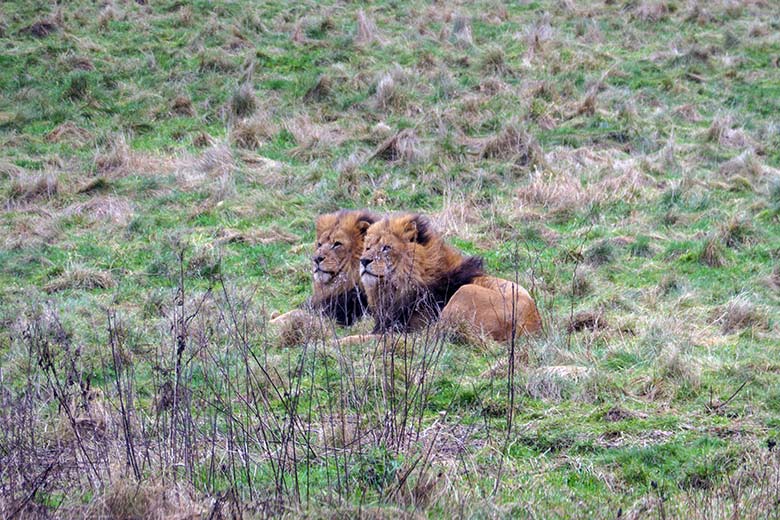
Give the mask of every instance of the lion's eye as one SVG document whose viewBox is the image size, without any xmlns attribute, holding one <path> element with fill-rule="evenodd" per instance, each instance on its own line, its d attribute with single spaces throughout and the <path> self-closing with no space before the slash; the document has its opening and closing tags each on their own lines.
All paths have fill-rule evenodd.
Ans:
<svg viewBox="0 0 780 520">
<path fill-rule="evenodd" d="M 318 248 L 322 246 L 322 243 L 321 242 L 317 242 L 316 247 Z"/>
<path fill-rule="evenodd" d="M 334 243 L 332 247 L 334 249 L 342 246 L 342 243 L 337 241 L 337 242 Z"/>
<path fill-rule="evenodd" d="M 391 250 L 391 246 L 387 245 L 383 245 L 381 251 L 384 253 L 389 252 Z"/>
</svg>

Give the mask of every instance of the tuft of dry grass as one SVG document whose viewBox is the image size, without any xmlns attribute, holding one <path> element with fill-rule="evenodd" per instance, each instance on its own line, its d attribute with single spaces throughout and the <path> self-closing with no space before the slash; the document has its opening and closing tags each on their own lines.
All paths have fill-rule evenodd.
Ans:
<svg viewBox="0 0 780 520">
<path fill-rule="evenodd" d="M 728 334 L 750 328 L 766 329 L 768 325 L 768 319 L 764 311 L 755 304 L 747 299 L 743 294 L 734 298 L 724 305 L 716 309 L 711 316 L 713 323 L 720 325 L 723 333 Z"/>
<path fill-rule="evenodd" d="M 727 262 L 725 254 L 725 249 L 723 243 L 719 237 L 712 235 L 707 238 L 704 243 L 701 251 L 699 255 L 699 261 L 705 265 L 715 268 L 725 266 Z"/>
<path fill-rule="evenodd" d="M 46 135 L 46 140 L 54 143 L 65 142 L 70 143 L 78 147 L 83 146 L 93 139 L 92 133 L 78 126 L 71 122 L 65 122 L 54 129 Z"/>
<path fill-rule="evenodd" d="M 535 369 L 530 372 L 525 388 L 527 393 L 534 398 L 547 400 L 558 401 L 574 395 L 575 389 L 582 384 L 587 382 L 595 377 L 595 370 L 586 367 L 575 365 L 551 365 Z M 577 397 L 587 397 L 583 395 Z"/>
<path fill-rule="evenodd" d="M 485 50 L 480 59 L 480 67 L 483 72 L 500 75 L 507 72 L 506 56 L 504 51 L 501 47 L 493 46 Z"/>
<path fill-rule="evenodd" d="M 470 19 L 466 16 L 457 13 L 453 18 L 451 41 L 455 46 L 461 49 L 467 49 L 473 45 L 473 39 Z"/>
<path fill-rule="evenodd" d="M 42 199 L 50 199 L 56 196 L 60 190 L 59 182 L 57 176 L 52 173 L 30 174 L 24 173 L 13 178 L 9 188 L 8 198 L 8 202 L 13 204 L 18 203 L 28 203 Z"/>
<path fill-rule="evenodd" d="M 178 95 L 171 103 L 171 113 L 176 116 L 191 117 L 196 115 L 196 113 L 192 101 L 189 96 L 183 95 Z"/>
<path fill-rule="evenodd" d="M 209 508 L 196 499 L 196 492 L 182 484 L 173 485 L 169 482 L 144 481 L 137 483 L 129 479 L 116 479 L 107 486 L 103 493 L 92 507 L 97 510 L 87 516 L 96 516 L 113 518 L 162 520 L 175 518 L 180 519 L 201 518 L 209 512 Z"/>
<path fill-rule="evenodd" d="M 470 143 L 481 159 L 492 159 L 509 160 L 520 166 L 531 166 L 542 167 L 545 163 L 544 155 L 536 139 L 531 135 L 517 122 L 510 122 L 497 135 L 479 139 L 472 139 Z"/>
<path fill-rule="evenodd" d="M 638 4 L 632 14 L 632 16 L 639 20 L 646 22 L 658 22 L 667 18 L 670 13 L 670 6 L 668 2 L 661 0 L 644 0 Z"/>
<path fill-rule="evenodd" d="M 381 43 L 381 41 L 376 24 L 368 17 L 363 9 L 357 11 L 357 33 L 353 41 L 358 45 L 365 45 L 375 41 Z"/>
<path fill-rule="evenodd" d="M 306 159 L 310 159 L 330 154 L 333 148 L 337 146 L 343 142 L 345 138 L 340 128 L 335 124 L 323 124 L 312 121 L 307 115 L 302 115 L 285 122 L 285 128 L 293 137 L 297 145 L 291 152 L 293 156 Z"/>
<path fill-rule="evenodd" d="M 273 121 L 267 113 L 259 113 L 250 118 L 241 120 L 235 123 L 231 128 L 229 134 L 231 142 L 240 148 L 247 149 L 254 149 L 258 148 L 276 135 L 279 129 L 277 124 Z"/>
<path fill-rule="evenodd" d="M 120 225 L 124 226 L 129 224 L 134 214 L 133 206 L 127 198 L 109 195 L 94 197 L 85 202 L 74 204 L 66 208 L 62 214 L 67 217 L 76 216 L 84 216 L 89 222 L 96 223 L 103 223 L 108 222 L 116 225 Z"/>
<path fill-rule="evenodd" d="M 395 80 L 392 73 L 387 73 L 382 76 L 377 83 L 374 99 L 377 107 L 382 110 L 395 109 L 403 108 L 405 103 L 405 99 Z"/>
<path fill-rule="evenodd" d="M 607 328 L 608 324 L 603 312 L 599 310 L 595 310 L 593 311 L 581 311 L 573 315 L 568 324 L 567 327 L 568 332 L 573 332 L 587 330 L 595 331 Z"/>
<path fill-rule="evenodd" d="M 303 98 L 305 102 L 317 102 L 326 100 L 332 94 L 333 82 L 330 76 L 323 74 L 319 76 L 316 82 L 305 94 Z"/>
<path fill-rule="evenodd" d="M 764 172 L 764 167 L 756 157 L 752 150 L 746 150 L 739 155 L 721 164 L 719 170 L 721 174 L 727 177 L 742 176 L 748 178 L 754 178 L 761 177 Z"/>
<path fill-rule="evenodd" d="M 231 113 L 234 117 L 241 118 L 249 117 L 256 111 L 258 104 L 252 85 L 248 83 L 244 83 L 235 90 L 230 100 L 230 109 Z"/>
<path fill-rule="evenodd" d="M 237 230 L 229 228 L 221 229 L 217 237 L 217 243 L 223 244 L 230 243 L 242 243 L 250 245 L 278 243 L 294 244 L 300 242 L 300 237 L 291 233 L 275 228 L 261 228 L 246 230 Z"/>
<path fill-rule="evenodd" d="M 408 163 L 417 161 L 424 155 L 419 138 L 413 129 L 404 129 L 387 139 L 379 145 L 369 159 L 380 158 L 389 162 L 403 162 Z"/>
<path fill-rule="evenodd" d="M 87 267 L 73 266 L 45 285 L 42 289 L 48 293 L 53 293 L 69 289 L 78 290 L 109 289 L 117 285 L 110 272 Z"/>
</svg>

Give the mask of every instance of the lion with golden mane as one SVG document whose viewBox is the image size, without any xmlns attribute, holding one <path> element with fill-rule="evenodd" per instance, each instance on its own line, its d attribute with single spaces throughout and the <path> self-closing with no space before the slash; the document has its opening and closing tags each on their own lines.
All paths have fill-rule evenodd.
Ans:
<svg viewBox="0 0 780 520">
<path fill-rule="evenodd" d="M 484 333 L 499 341 L 540 330 L 541 322 L 535 303 L 526 290 L 513 282 L 485 275 L 481 257 L 466 257 L 445 242 L 439 234 L 433 231 L 427 219 L 417 214 L 405 214 L 380 220 L 370 226 L 365 236 L 364 251 L 360 259 L 360 277 L 367 296 L 369 311 L 375 318 L 374 334 L 417 329 L 439 319 L 446 325 L 466 324 L 475 331 Z"/>
<path fill-rule="evenodd" d="M 312 311 L 321 313 L 341 325 L 352 325 L 364 315 L 368 307 L 368 301 L 360 281 L 359 260 L 364 248 L 364 238 L 369 226 L 378 219 L 370 212 L 359 210 L 342 210 L 319 216 L 316 222 L 316 247 L 312 257 L 313 295 L 300 309 L 294 310 L 272 319 L 271 323 L 278 325 L 293 325 L 311 317 Z"/>
</svg>

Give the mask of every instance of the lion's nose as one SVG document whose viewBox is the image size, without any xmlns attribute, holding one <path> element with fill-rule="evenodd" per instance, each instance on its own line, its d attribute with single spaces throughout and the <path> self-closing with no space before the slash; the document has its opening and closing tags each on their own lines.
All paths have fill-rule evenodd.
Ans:
<svg viewBox="0 0 780 520">
<path fill-rule="evenodd" d="M 317 255 L 313 257 L 313 260 L 315 264 L 319 264 L 323 259 L 324 261 L 324 257 L 320 255 Z"/>
<path fill-rule="evenodd" d="M 365 267 L 369 265 L 372 261 L 372 259 L 368 258 L 361 258 L 360 261 L 363 267 Z"/>
</svg>

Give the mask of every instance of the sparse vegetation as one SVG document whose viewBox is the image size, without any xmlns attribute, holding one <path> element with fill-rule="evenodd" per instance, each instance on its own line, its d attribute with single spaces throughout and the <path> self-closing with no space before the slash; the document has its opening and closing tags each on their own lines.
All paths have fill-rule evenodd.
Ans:
<svg viewBox="0 0 780 520">
<path fill-rule="evenodd" d="M 374 2 L 370 4 L 314 2 L 14 2 L 0 5 L 0 424 L 0 517 L 226 518 L 230 517 L 391 518 L 770 518 L 777 515 L 780 467 L 780 142 L 777 2 L 697 1 Z M 432 330 L 349 347 L 332 345 L 328 338 L 370 331 L 369 319 L 348 330 L 314 316 L 280 332 L 267 325 L 269 318 L 303 303 L 310 295 L 314 216 L 343 207 L 426 213 L 446 239 L 466 253 L 484 256 L 487 272 L 522 283 L 536 298 L 544 324 L 543 334 L 503 345 L 473 333 L 441 338 Z"/>
</svg>

